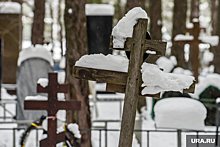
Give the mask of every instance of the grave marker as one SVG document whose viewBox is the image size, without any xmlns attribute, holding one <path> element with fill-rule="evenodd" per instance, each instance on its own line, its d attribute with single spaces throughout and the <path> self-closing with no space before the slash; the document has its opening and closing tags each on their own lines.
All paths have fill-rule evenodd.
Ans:
<svg viewBox="0 0 220 147">
<path fill-rule="evenodd" d="M 64 132 L 57 134 L 57 125 L 56 114 L 58 110 L 80 110 L 81 108 L 81 102 L 75 101 L 58 101 L 57 98 L 57 94 L 60 93 L 67 93 L 68 91 L 68 85 L 66 84 L 58 84 L 57 75 L 57 73 L 49 73 L 48 77 L 49 81 L 48 86 L 44 87 L 42 87 L 39 83 L 37 86 L 37 92 L 42 93 L 48 93 L 48 100 L 46 101 L 36 101 L 32 100 L 26 101 L 24 103 L 24 107 L 25 109 L 34 110 L 47 110 L 48 114 L 48 130 L 47 132 L 48 136 L 47 138 L 40 141 L 40 146 L 43 147 L 52 147 L 56 146 L 56 144 L 65 140 L 65 134 Z"/>
<path fill-rule="evenodd" d="M 137 23 L 134 27 L 133 38 L 127 38 L 124 49 L 118 49 L 121 50 L 130 51 L 130 57 L 129 64 L 128 73 L 105 70 L 80 67 L 75 66 L 73 70 L 74 72 L 74 77 L 87 80 L 94 80 L 100 82 L 104 82 L 108 83 L 107 90 L 117 92 L 115 91 L 125 92 L 125 96 L 123 113 L 121 127 L 120 138 L 119 143 L 119 147 L 131 147 L 132 143 L 134 126 L 138 98 L 141 97 L 140 92 L 142 81 L 141 75 L 140 71 L 143 60 L 144 53 L 148 50 L 157 52 L 155 54 L 165 55 L 166 43 L 161 41 L 147 40 L 145 38 L 146 36 L 148 20 L 146 19 L 139 19 Z M 193 91 L 193 85 L 189 90 Z"/>
</svg>

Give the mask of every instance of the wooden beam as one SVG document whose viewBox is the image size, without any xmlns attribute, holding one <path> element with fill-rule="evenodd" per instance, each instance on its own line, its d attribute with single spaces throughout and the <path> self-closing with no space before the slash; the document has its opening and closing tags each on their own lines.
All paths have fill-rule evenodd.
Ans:
<svg viewBox="0 0 220 147">
<path fill-rule="evenodd" d="M 90 80 L 99 82 L 110 83 L 115 84 L 126 85 L 127 78 L 128 74 L 124 72 L 113 71 L 100 69 L 96 69 L 84 67 L 74 66 L 73 72 L 73 76 L 76 78 L 87 80 Z"/>
<path fill-rule="evenodd" d="M 145 38 L 145 45 L 144 52 L 146 52 L 148 50 L 152 51 L 156 51 L 156 54 L 159 55 L 164 56 L 166 51 L 166 47 L 167 43 L 159 40 L 146 40 Z M 129 51 L 130 51 L 130 49 L 133 44 L 133 39 L 131 38 L 126 38 L 126 39 L 125 43 L 124 48 L 113 48 L 112 38 L 114 37 L 111 37 L 110 45 L 110 49 L 120 50 Z"/>
<path fill-rule="evenodd" d="M 107 83 L 106 87 L 106 91 L 110 92 L 125 93 L 126 85 L 122 85 L 116 84 Z M 188 89 L 184 89 L 183 92 L 184 93 L 194 93 L 195 85 L 196 82 L 194 81 L 190 86 Z M 141 91 L 142 91 L 144 87 L 139 87 L 140 90 L 139 95 L 141 96 L 156 97 L 160 97 L 160 95 L 156 94 L 151 94 L 141 95 Z"/>
</svg>

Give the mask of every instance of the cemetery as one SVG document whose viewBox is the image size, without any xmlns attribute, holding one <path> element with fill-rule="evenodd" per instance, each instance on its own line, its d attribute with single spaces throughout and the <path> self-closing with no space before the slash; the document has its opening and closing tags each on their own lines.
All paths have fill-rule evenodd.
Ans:
<svg viewBox="0 0 220 147">
<path fill-rule="evenodd" d="M 129 0 L 124 1 L 118 0 L 56 0 L 38 1 L 12 0 L 0 2 L 0 79 L 1 83 L 0 102 L 0 147 L 127 147 L 184 147 L 209 145 L 215 147 L 220 146 L 219 127 L 220 113 L 220 56 L 219 52 L 220 46 L 220 1 L 214 0 L 210 2 L 198 0 L 185 2 L 177 0 L 166 2 L 158 0 L 154 2 L 137 0 L 133 1 Z M 203 141 L 205 135 L 211 138 L 208 142 Z M 172 22 L 168 12 L 172 14 Z M 190 2 L 190 9 L 186 7 Z M 161 8 L 156 10 L 156 5 Z"/>
</svg>

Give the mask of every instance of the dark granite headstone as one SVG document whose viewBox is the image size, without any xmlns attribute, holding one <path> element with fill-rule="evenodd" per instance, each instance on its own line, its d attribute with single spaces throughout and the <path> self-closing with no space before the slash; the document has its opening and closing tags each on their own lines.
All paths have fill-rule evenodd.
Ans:
<svg viewBox="0 0 220 147">
<path fill-rule="evenodd" d="M 24 101 L 26 96 L 36 96 L 40 94 L 37 94 L 37 82 L 39 78 L 48 78 L 48 73 L 53 71 L 53 69 L 49 62 L 43 59 L 39 58 L 31 58 L 22 62 L 20 66 L 18 67 L 17 72 L 17 93 L 18 103 L 16 108 L 17 114 L 17 120 L 34 120 L 41 117 L 41 115 L 47 115 L 46 111 L 40 110 L 24 110 Z"/>
<path fill-rule="evenodd" d="M 110 39 L 110 37 L 112 29 L 112 16 L 87 16 L 87 30 L 88 42 L 89 54 L 97 54 L 101 53 L 105 55 L 113 53 L 111 52 L 113 51 L 109 49 Z"/>
<path fill-rule="evenodd" d="M 219 96 L 220 98 L 220 89 L 217 88 L 217 87 L 210 85 L 211 86 L 206 87 L 201 93 L 199 96 L 200 101 L 203 102 L 203 103 L 207 109 L 207 118 L 205 119 L 205 123 L 206 125 L 210 125 L 215 126 L 216 112 L 216 100 Z"/>
</svg>

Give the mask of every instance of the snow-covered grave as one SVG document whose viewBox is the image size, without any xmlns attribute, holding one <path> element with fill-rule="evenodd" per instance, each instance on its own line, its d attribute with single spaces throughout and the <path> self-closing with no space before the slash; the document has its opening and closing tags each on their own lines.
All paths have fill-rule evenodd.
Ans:
<svg viewBox="0 0 220 147">
<path fill-rule="evenodd" d="M 148 22 L 146 13 L 142 8 L 137 7 L 129 11 L 118 23 L 113 29 L 112 33 L 113 37 L 113 42 L 110 46 L 112 45 L 113 49 L 117 49 L 121 50 L 130 51 L 130 61 L 123 57 L 110 55 L 105 56 L 101 55 L 86 55 L 82 57 L 79 61 L 77 61 L 74 67 L 74 77 L 81 79 L 92 80 L 107 83 L 106 91 L 125 93 L 125 100 L 124 104 L 121 128 L 120 138 L 119 142 L 119 146 L 131 146 L 132 142 L 134 125 L 136 110 L 137 106 L 136 106 L 138 97 L 148 94 L 156 94 L 162 91 L 182 91 L 187 88 L 190 92 L 194 91 L 193 77 L 173 74 L 164 73 L 155 65 L 142 62 L 144 61 L 143 57 L 146 52 L 155 54 L 160 55 L 164 55 L 166 48 L 166 43 L 161 41 L 146 40 L 147 26 Z M 123 63 L 126 67 L 122 69 L 120 67 Z M 140 91 L 141 86 L 144 87 L 142 91 Z M 141 83 L 143 78 L 143 84 Z"/>
<path fill-rule="evenodd" d="M 40 78 L 39 83 L 37 86 L 37 92 L 42 93 L 48 93 L 48 98 L 46 99 L 41 97 L 41 100 L 31 100 L 34 98 L 26 98 L 30 100 L 25 100 L 24 103 L 24 109 L 33 110 L 47 110 L 48 114 L 48 118 L 47 116 L 48 122 L 48 129 L 47 133 L 48 137 L 40 141 L 40 146 L 56 146 L 56 144 L 61 142 L 65 140 L 65 132 L 60 132 L 62 133 L 57 134 L 57 111 L 62 109 L 63 110 L 80 110 L 81 108 L 81 102 L 75 101 L 58 101 L 57 96 L 58 93 L 67 93 L 68 91 L 68 85 L 66 84 L 59 84 L 58 82 L 57 73 L 50 73 L 49 72 L 48 77 L 49 80 L 41 79 Z"/>
<path fill-rule="evenodd" d="M 26 96 L 37 96 L 37 83 L 38 79 L 43 78 L 48 78 L 48 74 L 49 72 L 53 72 L 53 64 L 54 66 L 53 58 L 50 52 L 41 45 L 35 45 L 35 48 L 34 46 L 30 46 L 29 48 L 24 49 L 20 51 L 19 56 L 17 63 L 18 68 L 17 69 L 17 90 L 18 104 L 16 109 L 17 111 L 17 119 L 20 120 L 35 120 L 41 116 L 42 115 L 46 115 L 46 111 L 41 110 L 41 111 L 28 110 L 24 110 L 24 100 Z"/>
</svg>

